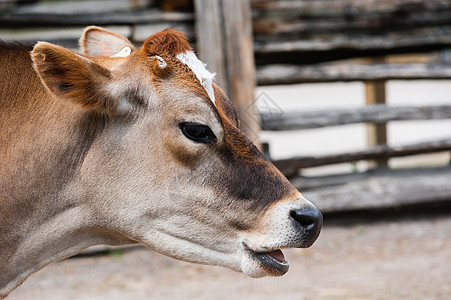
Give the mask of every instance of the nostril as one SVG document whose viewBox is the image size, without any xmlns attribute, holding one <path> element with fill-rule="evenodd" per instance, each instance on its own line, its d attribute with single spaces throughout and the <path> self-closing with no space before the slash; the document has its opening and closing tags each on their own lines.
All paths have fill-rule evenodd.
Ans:
<svg viewBox="0 0 451 300">
<path fill-rule="evenodd" d="M 311 229 L 316 226 L 320 224 L 322 221 L 322 216 L 320 212 L 315 208 L 311 208 L 307 209 L 300 209 L 292 210 L 289 215 L 303 227 L 307 229 Z"/>
</svg>

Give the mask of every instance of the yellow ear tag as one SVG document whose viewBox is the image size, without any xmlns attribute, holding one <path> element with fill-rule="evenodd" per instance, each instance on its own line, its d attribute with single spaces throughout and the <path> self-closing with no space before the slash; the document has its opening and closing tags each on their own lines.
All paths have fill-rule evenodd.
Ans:
<svg viewBox="0 0 451 300">
<path fill-rule="evenodd" d="M 126 57 L 130 55 L 131 53 L 131 48 L 129 47 L 124 47 L 121 51 L 111 57 Z"/>
</svg>

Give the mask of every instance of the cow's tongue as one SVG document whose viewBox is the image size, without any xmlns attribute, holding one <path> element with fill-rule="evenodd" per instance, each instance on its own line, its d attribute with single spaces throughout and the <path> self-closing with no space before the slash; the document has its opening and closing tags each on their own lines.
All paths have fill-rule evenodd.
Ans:
<svg viewBox="0 0 451 300">
<path fill-rule="evenodd" d="M 285 262 L 285 258 L 282 251 L 280 250 L 276 250 L 266 253 L 265 254 L 274 260 L 281 263 Z"/>
</svg>

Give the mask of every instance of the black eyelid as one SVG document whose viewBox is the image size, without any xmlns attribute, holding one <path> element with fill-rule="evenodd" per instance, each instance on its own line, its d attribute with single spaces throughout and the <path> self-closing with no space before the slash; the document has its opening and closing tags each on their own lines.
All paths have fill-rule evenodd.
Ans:
<svg viewBox="0 0 451 300">
<path fill-rule="evenodd" d="M 207 127 L 209 128 L 208 125 L 207 125 L 200 123 L 188 121 L 184 122 L 180 122 L 179 125 L 180 126 L 186 125 L 187 126 L 192 126 Z"/>
<path fill-rule="evenodd" d="M 202 124 L 194 122 L 180 122 L 179 126 L 183 134 L 189 139 L 195 142 L 207 144 L 212 144 L 214 143 L 218 140 L 212 131 L 209 126 Z"/>
</svg>

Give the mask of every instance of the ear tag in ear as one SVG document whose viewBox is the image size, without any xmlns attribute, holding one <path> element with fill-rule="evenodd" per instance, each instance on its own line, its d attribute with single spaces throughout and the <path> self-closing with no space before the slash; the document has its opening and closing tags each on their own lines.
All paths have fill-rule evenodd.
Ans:
<svg viewBox="0 0 451 300">
<path fill-rule="evenodd" d="M 168 62 L 161 57 L 157 55 L 153 55 L 149 57 L 149 59 L 152 67 L 153 73 L 159 77 L 163 78 L 168 76 L 172 73 L 173 69 L 170 61 Z"/>
<path fill-rule="evenodd" d="M 167 64 L 165 60 L 159 56 L 155 55 L 154 57 L 158 60 L 158 63 L 159 67 L 163 69 L 167 67 Z"/>
<path fill-rule="evenodd" d="M 129 47 L 124 47 L 121 51 L 112 56 L 113 57 L 126 57 L 130 55 L 131 53 L 131 48 Z"/>
</svg>

